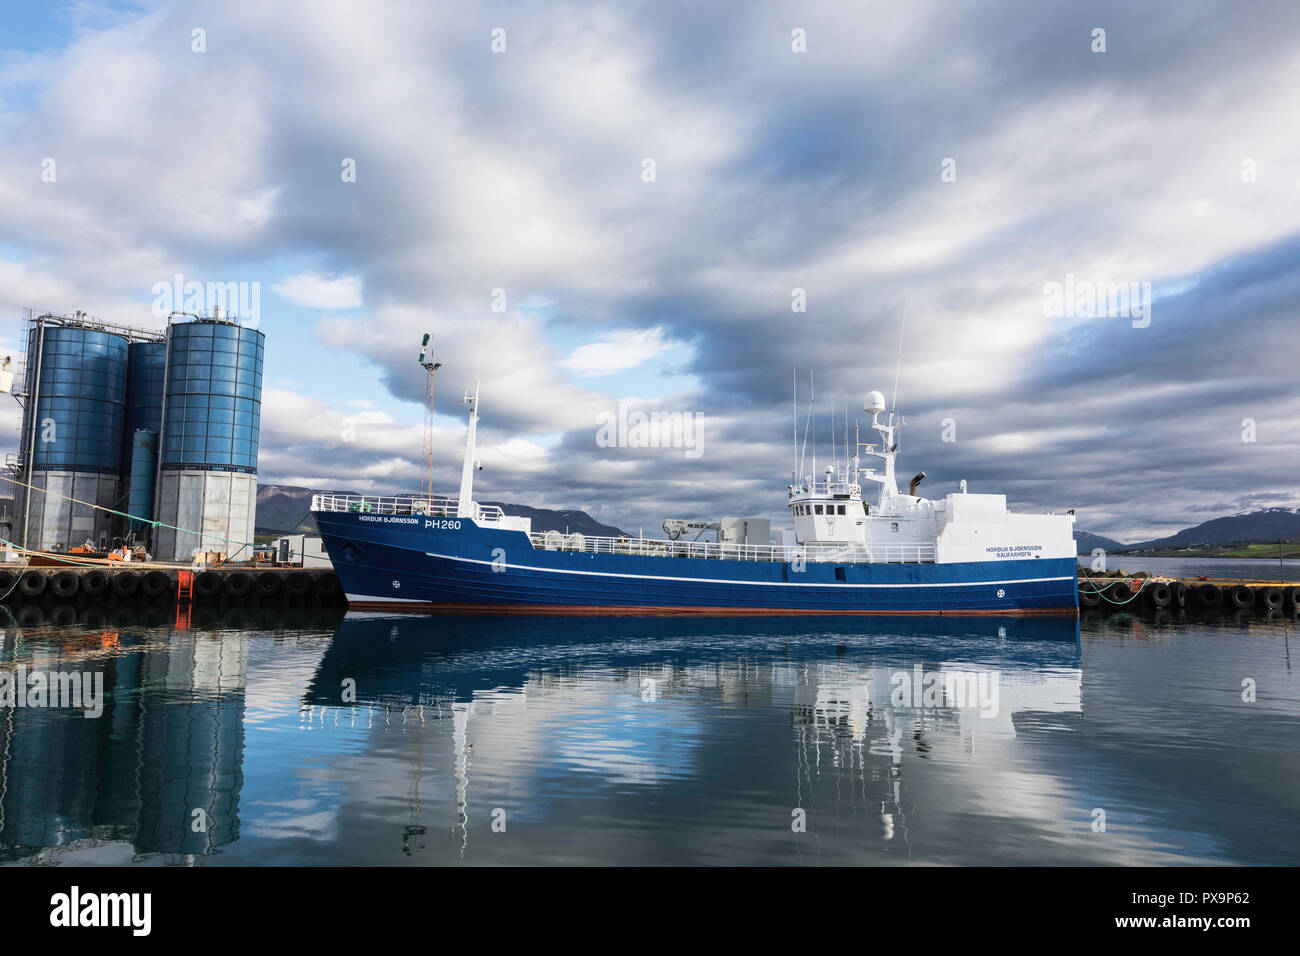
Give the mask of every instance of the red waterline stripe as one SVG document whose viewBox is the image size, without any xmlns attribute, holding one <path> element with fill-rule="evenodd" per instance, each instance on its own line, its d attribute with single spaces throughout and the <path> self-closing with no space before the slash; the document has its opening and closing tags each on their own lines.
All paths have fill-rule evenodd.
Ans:
<svg viewBox="0 0 1300 956">
<path fill-rule="evenodd" d="M 853 610 L 727 607 L 691 607 L 669 608 L 649 606 L 547 605 L 493 605 L 461 603 L 349 601 L 348 606 L 354 610 L 428 614 L 440 613 L 602 616 L 744 616 L 770 615 L 785 616 L 1072 616 L 1078 616 L 1078 607 L 1040 609 L 902 610 L 861 609 Z"/>
</svg>

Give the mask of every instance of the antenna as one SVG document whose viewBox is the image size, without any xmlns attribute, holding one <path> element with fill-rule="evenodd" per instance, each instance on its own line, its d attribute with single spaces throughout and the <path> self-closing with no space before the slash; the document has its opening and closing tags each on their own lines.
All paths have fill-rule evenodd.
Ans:
<svg viewBox="0 0 1300 956">
<path fill-rule="evenodd" d="M 901 319 L 895 381 L 892 405 L 890 412 L 890 423 L 891 429 L 895 424 L 895 415 L 897 408 L 897 401 L 901 371 L 901 363 L 903 351 L 903 339 L 908 307 L 908 302 L 905 298 L 903 314 Z M 894 445 L 889 450 L 894 452 L 898 450 L 900 443 L 901 427 L 903 423 L 900 416 L 898 423 L 900 427 L 899 432 L 894 432 L 891 436 Z"/>
<path fill-rule="evenodd" d="M 793 448 L 794 456 L 793 460 L 794 470 L 792 474 L 793 480 L 797 483 L 799 460 L 799 456 L 797 422 L 797 367 L 792 367 L 792 417 L 794 444 Z"/>
<path fill-rule="evenodd" d="M 903 347 L 903 338 L 907 314 L 907 300 L 905 300 L 903 315 L 900 324 L 900 329 L 898 351 L 896 366 L 896 375 L 891 408 L 891 420 L 897 408 L 897 399 L 901 374 L 901 363 Z"/>
<path fill-rule="evenodd" d="M 808 413 L 806 417 L 803 445 L 800 457 L 799 466 L 800 478 L 802 475 L 804 466 L 806 462 L 806 453 L 809 433 L 812 422 L 812 415 L 813 409 L 812 398 L 810 394 L 810 401 Z M 810 389 L 812 381 L 812 373 L 810 370 Z M 815 470 L 815 460 L 814 462 L 814 472 Z"/>
<path fill-rule="evenodd" d="M 816 428 L 815 405 L 815 388 L 813 372 L 810 370 L 810 417 L 812 432 L 812 443 L 813 447 L 812 462 L 812 480 L 815 487 L 817 470 L 816 459 Z"/>
<path fill-rule="evenodd" d="M 421 479 L 421 495 L 426 502 L 431 502 L 433 495 L 433 466 L 434 379 L 436 370 L 441 367 L 441 363 L 432 361 L 430 354 L 433 338 L 431 334 L 425 332 L 421 345 L 418 362 L 427 372 L 427 403 L 425 409 L 425 424 L 423 441 Z"/>
</svg>

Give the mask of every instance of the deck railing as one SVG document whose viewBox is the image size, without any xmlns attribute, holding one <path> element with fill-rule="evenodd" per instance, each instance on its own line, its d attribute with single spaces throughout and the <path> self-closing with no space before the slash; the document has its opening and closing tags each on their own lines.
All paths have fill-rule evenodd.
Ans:
<svg viewBox="0 0 1300 956">
<path fill-rule="evenodd" d="M 871 546 L 829 543 L 813 543 L 797 546 L 751 545 L 696 541 L 590 536 L 549 531 L 529 534 L 530 539 L 535 549 L 621 555 L 699 558 L 725 560 L 824 563 L 932 563 L 935 559 L 934 544 L 906 543 Z"/>
<path fill-rule="evenodd" d="M 389 515 L 424 515 L 434 517 L 456 517 L 458 508 L 458 499 L 447 496 L 421 496 L 417 495 L 373 496 L 333 495 L 317 494 L 312 497 L 311 511 L 332 511 Z M 476 505 L 474 520 L 481 524 L 496 524 L 505 516 L 500 507 Z"/>
</svg>

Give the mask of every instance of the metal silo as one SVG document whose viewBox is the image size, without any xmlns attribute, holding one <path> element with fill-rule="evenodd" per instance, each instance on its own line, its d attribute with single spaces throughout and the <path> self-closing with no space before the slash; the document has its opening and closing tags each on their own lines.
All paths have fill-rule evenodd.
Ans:
<svg viewBox="0 0 1300 956">
<path fill-rule="evenodd" d="M 167 352 L 155 511 L 155 519 L 162 523 L 155 531 L 153 553 L 162 560 L 189 561 L 196 551 L 226 552 L 232 560 L 251 560 L 256 502 L 256 475 L 264 342 L 264 334 L 218 316 L 170 322 L 167 333 Z"/>
<path fill-rule="evenodd" d="M 167 349 L 165 341 L 133 342 L 129 345 L 125 418 L 120 469 L 127 495 L 127 511 L 135 520 L 130 522 L 130 531 L 139 532 L 149 529 L 147 523 L 153 516 L 158 436 L 160 430 Z"/>
<path fill-rule="evenodd" d="M 120 466 L 122 449 L 129 331 L 97 323 L 79 313 L 74 317 L 45 314 L 29 321 L 25 378 L 18 396 L 24 407 L 18 454 L 10 466 L 30 488 L 17 487 L 15 535 L 27 548 L 64 550 L 91 540 L 100 546 L 109 543 L 115 527 L 114 516 L 107 509 L 115 509 L 121 494 Z"/>
</svg>

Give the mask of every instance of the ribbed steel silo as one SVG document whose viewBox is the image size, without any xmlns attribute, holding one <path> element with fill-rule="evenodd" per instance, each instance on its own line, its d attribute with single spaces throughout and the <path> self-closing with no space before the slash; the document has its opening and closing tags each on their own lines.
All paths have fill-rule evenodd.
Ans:
<svg viewBox="0 0 1300 956">
<path fill-rule="evenodd" d="M 157 442 L 161 421 L 167 350 L 165 341 L 131 342 L 129 347 L 125 415 L 120 471 L 127 496 L 126 511 L 136 519 L 130 522 L 130 530 L 138 533 L 149 529 L 148 521 L 153 518 L 155 483 L 157 468 Z"/>
<path fill-rule="evenodd" d="M 167 353 L 154 518 L 161 523 L 155 530 L 153 554 L 163 560 L 189 561 L 196 551 L 226 552 L 233 560 L 251 560 L 256 505 L 257 459 L 264 348 L 263 333 L 216 316 L 170 322 L 167 333 Z"/>
<path fill-rule="evenodd" d="M 20 397 L 24 403 L 17 468 L 27 486 L 17 488 L 15 536 L 27 548 L 64 550 L 91 540 L 97 545 L 108 544 L 117 525 L 112 511 L 121 496 L 121 462 L 129 337 L 124 333 L 82 317 L 46 315 L 33 319 L 29 325 L 25 378 Z"/>
</svg>

